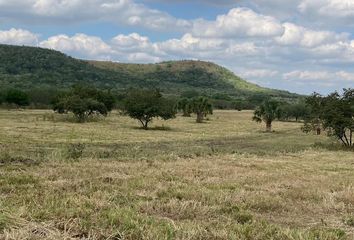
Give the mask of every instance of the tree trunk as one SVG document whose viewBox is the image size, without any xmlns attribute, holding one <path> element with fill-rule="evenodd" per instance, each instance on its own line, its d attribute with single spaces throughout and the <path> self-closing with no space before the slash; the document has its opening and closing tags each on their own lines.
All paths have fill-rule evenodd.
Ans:
<svg viewBox="0 0 354 240">
<path fill-rule="evenodd" d="M 196 122 L 198 123 L 202 123 L 204 119 L 204 114 L 202 113 L 197 113 L 197 117 Z"/>
<path fill-rule="evenodd" d="M 272 132 L 272 122 L 268 121 L 267 123 L 266 121 L 266 132 Z"/>
<path fill-rule="evenodd" d="M 317 135 L 321 135 L 321 126 L 320 119 L 317 119 L 316 127 L 316 131 Z"/>
<path fill-rule="evenodd" d="M 321 128 L 319 127 L 317 127 L 316 131 L 317 135 L 321 135 Z"/>
<path fill-rule="evenodd" d="M 139 119 L 140 123 L 142 124 L 142 128 L 145 130 L 148 130 L 148 125 L 149 121 Z"/>
<path fill-rule="evenodd" d="M 145 122 L 143 125 L 143 129 L 146 130 L 148 130 L 148 126 L 149 122 Z"/>
</svg>

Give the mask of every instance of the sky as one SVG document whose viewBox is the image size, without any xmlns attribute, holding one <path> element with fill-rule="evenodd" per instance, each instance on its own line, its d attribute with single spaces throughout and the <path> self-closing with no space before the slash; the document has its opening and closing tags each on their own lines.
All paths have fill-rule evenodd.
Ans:
<svg viewBox="0 0 354 240">
<path fill-rule="evenodd" d="M 324 94 L 345 88 L 354 88 L 354 0 L 0 0 L 0 43 L 18 45 L 36 46 L 58 50 L 74 57 L 83 59 L 138 63 L 154 63 L 169 60 L 182 60 L 187 59 L 211 61 L 226 67 L 245 79 L 261 86 L 286 90 L 303 94 L 309 94 L 315 91 Z"/>
</svg>

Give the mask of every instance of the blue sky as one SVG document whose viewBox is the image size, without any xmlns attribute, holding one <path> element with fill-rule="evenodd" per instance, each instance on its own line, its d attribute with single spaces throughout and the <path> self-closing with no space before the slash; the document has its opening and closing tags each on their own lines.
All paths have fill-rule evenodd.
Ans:
<svg viewBox="0 0 354 240">
<path fill-rule="evenodd" d="M 226 67 L 245 79 L 266 87 L 277 88 L 307 94 L 315 91 L 325 94 L 331 91 L 354 87 L 354 0 L 348 0 L 193 0 L 11 0 L 0 0 L 0 43 L 19 45 L 37 46 L 58 50 L 77 58 L 123 62 L 148 63 L 168 60 L 195 59 L 211 61 Z"/>
</svg>

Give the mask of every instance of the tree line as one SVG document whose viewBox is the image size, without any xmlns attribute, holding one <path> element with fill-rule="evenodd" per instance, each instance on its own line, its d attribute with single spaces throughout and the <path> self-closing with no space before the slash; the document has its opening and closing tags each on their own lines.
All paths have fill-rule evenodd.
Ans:
<svg viewBox="0 0 354 240">
<path fill-rule="evenodd" d="M 302 119 L 304 123 L 302 130 L 307 133 L 314 132 L 319 135 L 324 131 L 326 131 L 327 135 L 335 138 L 341 142 L 345 146 L 350 147 L 354 146 L 353 136 L 354 128 L 354 89 L 344 89 L 342 94 L 335 92 L 325 96 L 315 93 L 305 99 L 305 101 L 294 105 L 282 104 L 281 102 L 271 99 L 264 101 L 254 112 L 253 120 L 259 122 L 264 122 L 266 126 L 266 132 L 272 132 L 272 124 L 274 120 L 282 120 L 291 118 L 295 118 L 296 121 Z"/>
<path fill-rule="evenodd" d="M 208 98 L 199 96 L 186 100 L 187 102 L 182 110 L 181 101 L 163 96 L 159 90 L 155 89 L 131 89 L 127 91 L 120 104 L 120 108 L 123 114 L 127 115 L 139 121 L 143 129 L 148 129 L 149 124 L 153 121 L 154 118 L 160 118 L 164 120 L 175 118 L 178 111 L 187 111 L 184 109 L 188 108 L 188 116 L 191 116 L 192 112 L 196 114 L 196 123 L 202 123 L 207 115 L 213 113 L 213 107 L 211 102 Z M 52 107 L 54 111 L 60 114 L 65 114 L 72 113 L 78 122 L 85 122 L 93 116 L 107 116 L 107 114 L 113 110 L 116 104 L 116 97 L 109 91 L 105 91 L 89 86 L 75 85 L 68 91 L 62 92 L 56 96 L 52 103 Z"/>
</svg>

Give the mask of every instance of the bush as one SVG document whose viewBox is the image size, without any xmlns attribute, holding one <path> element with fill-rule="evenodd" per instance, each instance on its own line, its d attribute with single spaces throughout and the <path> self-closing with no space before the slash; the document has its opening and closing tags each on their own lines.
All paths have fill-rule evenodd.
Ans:
<svg viewBox="0 0 354 240">
<path fill-rule="evenodd" d="M 53 105 L 53 110 L 58 113 L 63 114 L 70 112 L 74 114 L 76 118 L 79 122 L 83 122 L 87 121 L 88 117 L 95 115 L 99 115 L 106 116 L 113 108 L 115 101 L 114 97 L 108 92 L 100 91 L 92 87 L 78 85 L 74 86 L 70 92 L 61 94 L 54 100 Z"/>
</svg>

